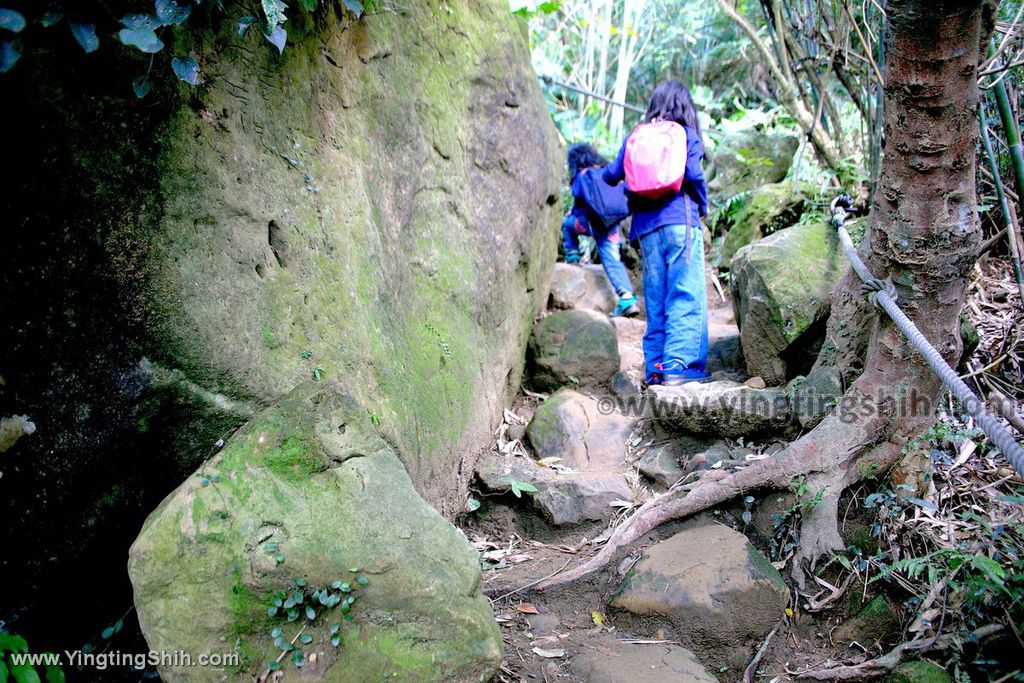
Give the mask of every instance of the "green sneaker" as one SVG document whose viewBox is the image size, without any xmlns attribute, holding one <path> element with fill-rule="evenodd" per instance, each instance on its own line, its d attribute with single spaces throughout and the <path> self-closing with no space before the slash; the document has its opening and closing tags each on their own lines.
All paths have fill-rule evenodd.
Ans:
<svg viewBox="0 0 1024 683">
<path fill-rule="evenodd" d="M 637 295 L 631 295 L 627 297 L 620 297 L 618 304 L 610 317 L 624 317 L 631 318 L 640 315 L 640 310 L 637 304 L 638 300 Z"/>
</svg>

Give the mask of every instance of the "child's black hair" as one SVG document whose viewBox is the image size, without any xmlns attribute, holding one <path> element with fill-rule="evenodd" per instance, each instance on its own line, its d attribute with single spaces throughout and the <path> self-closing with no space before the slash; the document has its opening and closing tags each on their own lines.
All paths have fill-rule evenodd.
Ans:
<svg viewBox="0 0 1024 683">
<path fill-rule="evenodd" d="M 577 172 L 583 169 L 594 166 L 606 166 L 609 162 L 591 144 L 580 142 L 570 145 L 567 151 L 567 162 L 570 178 L 574 178 Z"/>
<path fill-rule="evenodd" d="M 693 102 L 691 94 L 686 85 L 679 81 L 673 80 L 668 80 L 659 84 L 654 91 L 644 118 L 644 122 L 650 122 L 656 119 L 661 120 L 672 121 L 695 130 L 703 145 L 703 139 L 697 109 Z"/>
</svg>

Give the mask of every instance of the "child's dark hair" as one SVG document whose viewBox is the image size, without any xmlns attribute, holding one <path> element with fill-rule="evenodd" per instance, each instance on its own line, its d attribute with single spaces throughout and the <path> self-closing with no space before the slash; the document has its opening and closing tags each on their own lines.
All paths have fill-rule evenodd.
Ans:
<svg viewBox="0 0 1024 683">
<path fill-rule="evenodd" d="M 644 122 L 650 122 L 656 119 L 672 121 L 695 130 L 703 145 L 703 139 L 697 110 L 693 102 L 691 94 L 686 85 L 676 80 L 668 80 L 659 84 L 652 95 L 647 111 L 644 117 Z"/>
<path fill-rule="evenodd" d="M 583 169 L 594 166 L 606 166 L 609 162 L 590 144 L 581 142 L 572 144 L 567 151 L 567 162 L 570 178 L 574 178 L 577 172 Z"/>
</svg>

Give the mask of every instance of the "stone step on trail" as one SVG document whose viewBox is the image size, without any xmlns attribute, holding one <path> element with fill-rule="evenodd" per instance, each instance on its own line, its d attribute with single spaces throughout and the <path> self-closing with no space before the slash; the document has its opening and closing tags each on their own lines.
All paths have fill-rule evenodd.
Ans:
<svg viewBox="0 0 1024 683">
<path fill-rule="evenodd" d="M 549 308 L 561 310 L 573 309 L 592 310 L 607 314 L 613 312 L 619 299 L 607 278 L 601 265 L 582 266 L 560 262 L 555 264 L 549 299 Z"/>
<path fill-rule="evenodd" d="M 647 637 L 653 637 L 659 623 L 667 623 L 673 637 L 699 653 L 713 653 L 714 665 L 741 668 L 783 615 L 789 598 L 789 591 L 779 572 L 754 548 L 743 534 L 705 517 L 688 522 L 682 531 L 645 549 L 641 558 L 629 571 L 609 605 L 624 614 L 621 626 Z"/>
</svg>

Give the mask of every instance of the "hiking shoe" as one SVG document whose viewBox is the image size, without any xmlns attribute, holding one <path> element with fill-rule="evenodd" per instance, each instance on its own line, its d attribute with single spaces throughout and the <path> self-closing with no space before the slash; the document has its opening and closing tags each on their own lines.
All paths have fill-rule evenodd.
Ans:
<svg viewBox="0 0 1024 683">
<path fill-rule="evenodd" d="M 640 310 L 637 304 L 639 298 L 635 295 L 628 297 L 620 297 L 617 307 L 612 313 L 611 317 L 624 317 L 631 318 L 640 315 Z"/>
<path fill-rule="evenodd" d="M 652 386 L 657 386 L 662 384 L 662 376 L 658 373 L 652 373 L 652 375 L 641 382 L 641 390 L 645 390 Z"/>
<path fill-rule="evenodd" d="M 666 373 L 663 377 L 661 383 L 665 386 L 680 386 L 690 383 L 705 383 L 711 381 L 712 377 L 710 373 L 705 372 L 701 373 L 697 372 L 688 372 L 676 374 Z"/>
<path fill-rule="evenodd" d="M 581 258 L 579 252 L 575 251 L 571 251 L 567 253 L 566 252 L 565 261 L 568 264 L 579 264 Z"/>
</svg>

